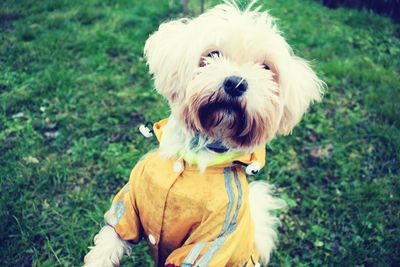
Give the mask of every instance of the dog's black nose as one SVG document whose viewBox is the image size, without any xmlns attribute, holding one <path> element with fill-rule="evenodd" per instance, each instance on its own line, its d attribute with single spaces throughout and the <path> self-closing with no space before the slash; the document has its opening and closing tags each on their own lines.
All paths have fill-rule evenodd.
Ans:
<svg viewBox="0 0 400 267">
<path fill-rule="evenodd" d="M 228 76 L 224 81 L 223 85 L 225 92 L 229 95 L 233 97 L 238 97 L 242 95 L 247 90 L 248 84 L 246 80 L 240 77 L 236 76 Z"/>
</svg>

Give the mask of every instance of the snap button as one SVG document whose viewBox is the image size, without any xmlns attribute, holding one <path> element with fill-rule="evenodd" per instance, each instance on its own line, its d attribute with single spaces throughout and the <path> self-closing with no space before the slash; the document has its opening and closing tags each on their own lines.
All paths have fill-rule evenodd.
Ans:
<svg viewBox="0 0 400 267">
<path fill-rule="evenodd" d="M 153 245 L 157 244 L 156 243 L 156 240 L 154 236 L 151 234 L 148 235 L 149 242 Z"/>
<path fill-rule="evenodd" d="M 248 175 L 254 175 L 258 174 L 258 173 L 262 167 L 262 164 L 260 162 L 256 161 L 250 164 L 246 167 L 246 170 L 245 170 Z"/>
<path fill-rule="evenodd" d="M 140 132 L 144 137 L 149 138 L 153 136 L 152 130 L 147 126 L 145 125 L 140 125 L 139 130 Z"/>
<path fill-rule="evenodd" d="M 174 172 L 179 173 L 181 173 L 182 172 L 184 168 L 183 164 L 181 160 L 178 160 L 174 163 L 173 168 Z"/>
</svg>

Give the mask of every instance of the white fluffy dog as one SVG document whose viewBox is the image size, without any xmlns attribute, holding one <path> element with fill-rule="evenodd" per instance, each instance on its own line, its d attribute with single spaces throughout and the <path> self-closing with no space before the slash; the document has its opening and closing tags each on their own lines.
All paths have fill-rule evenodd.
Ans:
<svg viewBox="0 0 400 267">
<path fill-rule="evenodd" d="M 85 258 L 85 266 L 118 266 L 123 254 L 129 254 L 131 243 L 146 239 L 157 266 L 250 266 L 259 265 L 258 260 L 268 264 L 271 251 L 274 247 L 275 231 L 277 220 L 271 212 L 282 207 L 284 202 L 271 196 L 269 184 L 258 182 L 247 185 L 243 165 L 247 174 L 256 174 L 264 162 L 265 144 L 278 134 L 289 134 L 307 110 L 311 102 L 320 99 L 324 83 L 319 80 L 306 61 L 295 56 L 275 25 L 274 20 L 267 12 L 262 12 L 251 4 L 242 12 L 234 2 L 226 2 L 193 19 L 182 19 L 162 24 L 156 32 L 150 36 L 145 45 L 145 55 L 158 92 L 168 100 L 171 110 L 171 118 L 155 125 L 154 130 L 160 142 L 159 149 L 146 155 L 133 170 L 129 183 L 117 194 L 112 207 L 106 215 L 107 224 L 94 239 L 95 245 Z"/>
</svg>

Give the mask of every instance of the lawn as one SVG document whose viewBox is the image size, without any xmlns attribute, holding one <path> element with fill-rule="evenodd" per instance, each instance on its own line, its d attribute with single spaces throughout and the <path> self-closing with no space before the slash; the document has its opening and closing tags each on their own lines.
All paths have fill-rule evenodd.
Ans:
<svg viewBox="0 0 400 267">
<path fill-rule="evenodd" d="M 145 40 L 161 21 L 182 15 L 173 1 L 139 0 L 69 0 L 17 1 L 5 0 L 0 3 L 0 260 L 0 266 L 79 266 L 95 234 L 103 224 L 102 216 L 110 204 L 112 197 L 127 180 L 132 167 L 141 156 L 156 145 L 155 139 L 144 139 L 136 129 L 144 121 L 155 121 L 168 116 L 168 105 L 155 91 L 142 55 Z M 259 1 L 278 19 L 278 23 L 297 54 L 312 61 L 317 73 L 328 85 L 323 101 L 313 106 L 309 113 L 289 137 L 277 137 L 268 146 L 267 167 L 255 178 L 271 181 L 278 189 L 278 194 L 287 201 L 288 207 L 279 214 L 282 220 L 278 247 L 269 266 L 400 266 L 400 113 L 400 27 L 386 18 L 364 11 L 345 9 L 330 10 L 311 0 Z M 125 260 L 123 266 L 151 266 L 151 260 L 143 242 L 134 247 L 131 257 Z M 191 1 L 189 13 L 199 13 L 199 1 Z M 206 7 L 217 3 L 206 1 Z"/>
</svg>

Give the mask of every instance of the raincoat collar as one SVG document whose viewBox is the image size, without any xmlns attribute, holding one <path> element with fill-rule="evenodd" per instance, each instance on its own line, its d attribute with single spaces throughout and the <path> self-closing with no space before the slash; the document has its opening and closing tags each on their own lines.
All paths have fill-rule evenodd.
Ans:
<svg viewBox="0 0 400 267">
<path fill-rule="evenodd" d="M 256 164 L 260 170 L 265 164 L 265 158 L 266 154 L 265 147 L 263 146 L 251 153 L 243 155 L 238 152 L 228 152 L 216 154 L 216 159 L 212 162 L 211 166 L 219 166 L 223 167 L 230 166 L 237 164 L 245 166 L 248 166 L 252 164 Z M 168 124 L 168 119 L 163 119 L 153 125 L 153 131 L 156 137 L 159 142 L 163 139 L 163 128 Z M 180 155 L 180 157 L 184 159 L 188 157 L 192 157 L 194 155 Z M 196 160 L 192 160 L 192 164 L 197 164 Z"/>
</svg>

